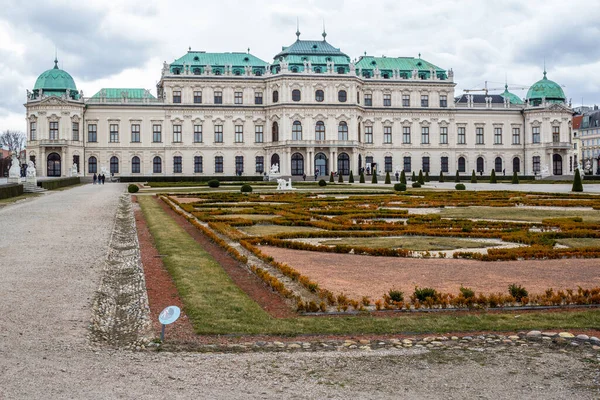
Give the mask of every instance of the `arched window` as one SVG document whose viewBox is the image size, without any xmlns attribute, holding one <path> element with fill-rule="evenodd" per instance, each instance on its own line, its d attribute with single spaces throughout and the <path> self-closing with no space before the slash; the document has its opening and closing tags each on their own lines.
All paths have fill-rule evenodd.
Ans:
<svg viewBox="0 0 600 400">
<path fill-rule="evenodd" d="M 302 154 L 298 153 L 294 153 L 291 158 L 291 174 L 294 175 L 303 175 L 304 173 L 304 159 Z"/>
<path fill-rule="evenodd" d="M 484 161 L 483 157 L 478 157 L 476 162 L 477 168 L 477 172 L 483 172 L 484 170 Z"/>
<path fill-rule="evenodd" d="M 347 92 L 344 90 L 340 90 L 338 93 L 338 98 L 339 102 L 346 102 L 347 100 Z"/>
<path fill-rule="evenodd" d="M 272 101 L 273 103 L 277 103 L 279 99 L 278 92 L 277 90 L 274 90 L 272 94 Z"/>
<path fill-rule="evenodd" d="M 340 74 L 344 74 L 345 72 L 345 68 L 343 67 L 338 67 L 337 69 L 337 73 Z"/>
<path fill-rule="evenodd" d="M 519 173 L 520 171 L 520 161 L 519 157 L 515 157 L 514 159 L 513 157 L 513 172 L 515 172 Z"/>
<path fill-rule="evenodd" d="M 323 102 L 324 100 L 324 91 L 319 89 L 320 90 L 316 90 L 315 95 L 315 100 L 318 102 Z"/>
<path fill-rule="evenodd" d="M 294 67 L 291 68 L 291 72 L 296 73 L 298 72 L 298 68 L 294 66 Z"/>
<path fill-rule="evenodd" d="M 315 156 L 314 164 L 315 170 L 315 174 L 319 175 L 317 176 L 327 175 L 329 174 L 328 167 L 328 161 L 326 156 L 322 153 L 317 153 Z"/>
<path fill-rule="evenodd" d="M 114 156 L 110 158 L 110 173 L 113 174 L 118 174 L 119 172 L 119 162 L 118 157 Z"/>
<path fill-rule="evenodd" d="M 301 94 L 300 90 L 296 89 L 295 88 L 292 92 L 292 100 L 297 102 L 301 100 Z"/>
<path fill-rule="evenodd" d="M 96 157 L 92 156 L 88 159 L 88 173 L 97 173 L 97 161 Z"/>
<path fill-rule="evenodd" d="M 339 173 L 343 175 L 349 175 L 350 163 L 350 159 L 347 153 L 340 153 L 338 156 L 338 164 L 337 168 Z"/>
<path fill-rule="evenodd" d="M 201 73 L 201 69 L 199 68 L 194 68 L 193 70 L 193 74 L 196 75 L 200 75 Z"/>
<path fill-rule="evenodd" d="M 558 154 L 553 154 L 553 174 L 556 175 L 562 175 L 563 173 L 562 160 L 562 156 Z"/>
<path fill-rule="evenodd" d="M 343 141 L 347 141 L 348 139 L 348 127 L 346 122 L 342 121 L 339 123 L 338 130 L 338 140 Z"/>
<path fill-rule="evenodd" d="M 323 121 L 319 121 L 316 123 L 315 130 L 315 140 L 319 140 L 321 141 L 325 140 L 325 126 Z"/>
<path fill-rule="evenodd" d="M 494 168 L 496 173 L 498 173 L 502 172 L 503 168 L 502 163 L 503 165 L 502 158 L 500 157 L 496 157 L 495 160 L 495 166 Z"/>
<path fill-rule="evenodd" d="M 297 141 L 302 140 L 302 126 L 300 121 L 295 121 L 293 122 L 292 131 L 292 140 L 296 140 Z"/>
<path fill-rule="evenodd" d="M 279 133 L 278 124 L 277 122 L 273 122 L 272 129 L 272 142 L 278 142 L 279 140 Z"/>
<path fill-rule="evenodd" d="M 140 173 L 140 159 L 138 156 L 134 156 L 131 161 L 131 172 L 134 173 Z"/>
<path fill-rule="evenodd" d="M 153 173 L 162 173 L 162 161 L 160 157 L 158 156 L 157 156 L 153 158 Z"/>
<path fill-rule="evenodd" d="M 180 156 L 174 156 L 173 159 L 173 172 L 176 173 L 181 173 L 182 171 L 182 157 Z"/>
<path fill-rule="evenodd" d="M 314 70 L 315 73 L 321 73 L 321 68 L 319 67 L 315 67 Z"/>
<path fill-rule="evenodd" d="M 458 171 L 461 172 L 466 172 L 466 161 L 464 157 L 459 157 L 458 160 Z"/>
<path fill-rule="evenodd" d="M 61 175 L 61 158 L 59 154 L 57 153 L 50 153 L 47 158 L 47 176 L 58 177 L 62 176 Z"/>
</svg>

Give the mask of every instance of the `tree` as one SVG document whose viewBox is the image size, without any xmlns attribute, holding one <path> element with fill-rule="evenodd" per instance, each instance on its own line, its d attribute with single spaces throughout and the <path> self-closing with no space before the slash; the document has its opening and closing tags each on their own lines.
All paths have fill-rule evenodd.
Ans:
<svg viewBox="0 0 600 400">
<path fill-rule="evenodd" d="M 425 182 L 430 182 L 430 179 L 428 171 L 426 171 L 425 174 Z"/>
<path fill-rule="evenodd" d="M 360 175 L 359 183 L 365 183 L 365 181 L 364 172 L 361 172 Z"/>
<path fill-rule="evenodd" d="M 353 171 L 351 169 L 349 177 L 349 181 L 347 182 L 351 183 L 354 183 Z"/>
<path fill-rule="evenodd" d="M 389 172 L 390 171 L 386 172 L 385 183 L 386 184 L 391 184 L 391 178 Z"/>
<path fill-rule="evenodd" d="M 519 184 L 519 179 L 516 171 L 513 172 L 512 180 L 512 184 Z"/>
<path fill-rule="evenodd" d="M 497 183 L 496 174 L 495 176 L 495 171 L 496 170 L 492 169 L 490 177 L 490 183 L 493 184 Z"/>
<path fill-rule="evenodd" d="M 444 182 L 444 178 L 443 171 L 440 171 L 439 180 L 439 182 L 443 183 Z"/>
<path fill-rule="evenodd" d="M 420 170 L 419 173 L 417 181 L 422 185 L 426 183 L 425 182 L 422 170 Z"/>
<path fill-rule="evenodd" d="M 402 170 L 401 173 L 400 179 L 400 183 L 406 184 L 406 176 L 404 170 Z"/>
<path fill-rule="evenodd" d="M 343 174 L 341 172 L 337 175 L 339 176 L 338 181 L 338 183 L 344 183 L 343 176 Z"/>
<path fill-rule="evenodd" d="M 10 153 L 16 152 L 18 158 L 21 151 L 25 148 L 26 138 L 25 134 L 19 131 L 5 130 L 0 136 L 0 147 L 8 149 Z"/>
<path fill-rule="evenodd" d="M 417 181 L 416 175 L 414 171 L 412 173 L 412 180 L 413 182 Z"/>
<path fill-rule="evenodd" d="M 455 181 L 456 183 L 460 183 L 460 174 L 458 170 L 456 172 Z"/>
<path fill-rule="evenodd" d="M 377 174 L 376 169 L 373 169 L 372 178 L 372 182 L 373 184 L 377 184 L 378 182 L 377 178 Z"/>
<path fill-rule="evenodd" d="M 477 183 L 477 177 L 474 169 L 472 172 L 471 179 L 471 183 Z"/>
<path fill-rule="evenodd" d="M 581 178 L 580 174 L 579 169 L 576 169 L 575 175 L 573 183 L 572 190 L 574 192 L 583 192 L 583 187 Z"/>
</svg>

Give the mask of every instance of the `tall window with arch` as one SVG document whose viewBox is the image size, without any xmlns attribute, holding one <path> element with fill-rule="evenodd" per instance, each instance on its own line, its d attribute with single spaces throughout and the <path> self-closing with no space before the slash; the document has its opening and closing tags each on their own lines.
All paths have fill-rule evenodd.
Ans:
<svg viewBox="0 0 600 400">
<path fill-rule="evenodd" d="M 162 173 L 162 161 L 161 157 L 157 156 L 156 155 L 153 159 L 153 173 Z"/>
<path fill-rule="evenodd" d="M 292 100 L 296 102 L 299 102 L 301 99 L 301 93 L 299 89 L 296 89 L 292 90 Z"/>
<path fill-rule="evenodd" d="M 138 156 L 134 156 L 131 161 L 131 172 L 134 173 L 140 173 L 140 159 Z"/>
<path fill-rule="evenodd" d="M 119 172 L 119 161 L 117 157 L 115 156 L 114 156 L 110 158 L 110 173 L 113 174 L 118 174 Z"/>
<path fill-rule="evenodd" d="M 458 160 L 458 172 L 462 173 L 466 172 L 466 161 L 464 157 L 459 157 Z"/>
<path fill-rule="evenodd" d="M 278 124 L 277 122 L 273 122 L 272 127 L 272 142 L 278 142 L 279 140 L 279 129 Z"/>
<path fill-rule="evenodd" d="M 495 160 L 495 164 L 494 169 L 496 173 L 499 173 L 503 171 L 503 162 L 501 157 L 496 157 Z"/>
<path fill-rule="evenodd" d="M 300 121 L 294 121 L 292 127 L 292 140 L 297 141 L 303 140 L 302 139 L 302 126 Z"/>
<path fill-rule="evenodd" d="M 90 156 L 88 160 L 88 173 L 97 173 L 97 158 L 93 156 Z"/>
<path fill-rule="evenodd" d="M 324 100 L 324 91 L 319 89 L 315 91 L 315 101 L 319 102 L 323 102 Z"/>
<path fill-rule="evenodd" d="M 483 157 L 478 157 L 476 161 L 477 172 L 482 173 L 484 170 L 484 161 Z"/>
<path fill-rule="evenodd" d="M 277 90 L 274 90 L 272 93 L 272 101 L 273 103 L 277 103 L 279 100 L 279 94 Z"/>
<path fill-rule="evenodd" d="M 296 176 L 303 175 L 304 173 L 304 158 L 302 154 L 298 153 L 294 153 L 291 158 L 291 174 Z"/>
<path fill-rule="evenodd" d="M 348 126 L 346 122 L 345 121 L 341 121 L 339 124 L 338 129 L 338 140 L 343 141 L 347 141 L 348 139 Z"/>
<path fill-rule="evenodd" d="M 513 161 L 513 172 L 515 172 L 519 173 L 520 171 L 520 161 L 519 157 L 514 157 L 512 163 Z"/>
<path fill-rule="evenodd" d="M 324 141 L 326 136 L 325 135 L 325 126 L 323 121 L 319 121 L 316 123 L 315 130 L 315 140 L 322 141 Z"/>
</svg>

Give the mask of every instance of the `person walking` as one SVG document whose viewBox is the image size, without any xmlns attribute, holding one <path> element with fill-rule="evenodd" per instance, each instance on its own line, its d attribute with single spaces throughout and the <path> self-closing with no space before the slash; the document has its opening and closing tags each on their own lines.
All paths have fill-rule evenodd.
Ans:
<svg viewBox="0 0 600 400">
<path fill-rule="evenodd" d="M 97 181 L 97 175 L 98 174 L 94 173 L 93 178 L 93 184 L 95 185 Z"/>
<path fill-rule="evenodd" d="M 314 174 L 315 178 L 315 180 L 316 182 L 319 174 L 319 169 L 316 169 L 315 172 L 315 176 Z"/>
<path fill-rule="evenodd" d="M 303 181 L 306 181 L 306 175 L 304 172 L 303 177 Z"/>
<path fill-rule="evenodd" d="M 102 184 L 103 186 L 105 182 L 105 174 L 102 174 L 101 178 Z"/>
<path fill-rule="evenodd" d="M 397 170 L 395 174 L 396 180 L 398 183 L 399 181 L 399 173 Z"/>
</svg>

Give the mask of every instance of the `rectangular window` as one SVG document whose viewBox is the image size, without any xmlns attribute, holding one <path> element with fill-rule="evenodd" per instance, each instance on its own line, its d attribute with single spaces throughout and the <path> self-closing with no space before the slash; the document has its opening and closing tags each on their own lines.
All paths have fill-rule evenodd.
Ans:
<svg viewBox="0 0 600 400">
<path fill-rule="evenodd" d="M 424 157 L 422 157 L 422 169 L 423 173 L 430 172 L 430 157 L 426 156 Z"/>
<path fill-rule="evenodd" d="M 560 127 L 558 126 L 553 126 L 552 128 L 553 138 L 553 142 L 556 143 L 560 142 Z"/>
<path fill-rule="evenodd" d="M 115 142 L 119 142 L 119 128 L 118 124 L 110 124 L 109 128 L 110 136 L 109 134 L 110 140 L 110 142 L 115 143 Z"/>
<path fill-rule="evenodd" d="M 428 95 L 421 95 L 421 107 L 429 107 L 429 100 Z"/>
<path fill-rule="evenodd" d="M 31 122 L 30 125 L 30 139 L 31 141 L 35 141 L 36 139 L 36 133 L 37 123 L 35 122 Z"/>
<path fill-rule="evenodd" d="M 428 144 L 430 143 L 429 136 L 429 127 L 422 127 L 422 138 L 421 143 L 424 144 Z"/>
<path fill-rule="evenodd" d="M 403 168 L 405 172 L 405 173 L 409 173 L 412 171 L 411 168 L 411 157 L 404 157 L 403 160 Z"/>
<path fill-rule="evenodd" d="M 75 141 L 79 141 L 79 123 L 77 122 L 72 122 L 72 140 Z"/>
<path fill-rule="evenodd" d="M 533 156 L 532 161 L 533 166 L 533 170 L 534 174 L 539 173 L 541 169 L 540 166 L 540 156 Z"/>
<path fill-rule="evenodd" d="M 153 125 L 153 142 L 158 143 L 158 142 L 162 142 L 162 126 L 160 125 Z"/>
<path fill-rule="evenodd" d="M 260 105 L 263 104 L 263 93 L 261 92 L 255 92 L 255 103 L 256 105 Z"/>
<path fill-rule="evenodd" d="M 235 125 L 235 142 L 238 143 L 243 143 L 243 126 L 241 125 Z"/>
<path fill-rule="evenodd" d="M 457 130 L 457 144 L 466 144 L 466 128 L 464 127 L 458 127 Z"/>
<path fill-rule="evenodd" d="M 234 104 L 243 104 L 243 92 L 235 92 L 234 95 Z"/>
<path fill-rule="evenodd" d="M 449 169 L 448 157 L 446 156 L 442 156 L 441 159 L 441 171 L 445 173 L 448 173 L 449 171 L 448 167 Z"/>
<path fill-rule="evenodd" d="M 131 142 L 140 142 L 140 125 L 138 124 L 132 124 L 131 127 Z"/>
<path fill-rule="evenodd" d="M 95 124 L 89 124 L 88 127 L 88 142 L 97 142 L 97 125 Z"/>
<path fill-rule="evenodd" d="M 512 131 L 512 144 L 520 144 L 520 128 L 513 128 Z"/>
<path fill-rule="evenodd" d="M 182 141 L 182 126 L 180 125 L 173 125 L 173 142 L 177 143 L 181 143 Z"/>
<path fill-rule="evenodd" d="M 364 102 L 365 106 L 372 106 L 372 94 L 365 94 L 364 97 Z"/>
<path fill-rule="evenodd" d="M 444 108 L 447 107 L 447 96 L 445 95 L 440 95 L 440 107 Z"/>
<path fill-rule="evenodd" d="M 532 142 L 535 143 L 540 143 L 540 127 L 532 127 Z"/>
<path fill-rule="evenodd" d="M 200 143 L 203 141 L 202 134 L 202 125 L 194 125 L 194 142 L 196 143 Z"/>
<path fill-rule="evenodd" d="M 173 91 L 173 103 L 181 103 L 181 91 Z"/>
<path fill-rule="evenodd" d="M 200 91 L 194 91 L 193 94 L 193 100 L 195 104 L 199 104 L 202 103 L 202 92 Z"/>
<path fill-rule="evenodd" d="M 477 127 L 476 130 L 476 144 L 484 144 L 484 129 L 481 127 Z"/>
<path fill-rule="evenodd" d="M 502 144 L 502 128 L 494 128 L 494 144 Z"/>
<path fill-rule="evenodd" d="M 383 105 L 386 106 L 391 106 L 391 94 L 384 94 L 383 97 Z"/>
<path fill-rule="evenodd" d="M 257 173 L 263 173 L 264 171 L 264 157 L 262 156 L 256 156 L 255 161 L 255 169 Z"/>
<path fill-rule="evenodd" d="M 215 159 L 215 173 L 223 173 L 223 156 L 216 156 Z"/>
<path fill-rule="evenodd" d="M 405 107 L 410 107 L 410 95 L 406 94 L 404 95 L 402 95 L 402 106 Z"/>
<path fill-rule="evenodd" d="M 58 122 L 50 122 L 49 125 L 49 139 L 52 140 L 58 140 L 59 135 L 58 134 Z"/>
<path fill-rule="evenodd" d="M 406 144 L 410 144 L 411 142 L 411 127 L 406 126 L 404 127 L 403 128 L 403 143 Z"/>
<path fill-rule="evenodd" d="M 440 127 L 440 144 L 448 144 L 448 128 L 446 127 Z"/>
<path fill-rule="evenodd" d="M 393 170 L 392 161 L 392 157 L 390 156 L 386 156 L 384 159 L 384 165 L 385 171 L 383 172 L 390 172 L 390 174 Z"/>
<path fill-rule="evenodd" d="M 202 173 L 203 171 L 203 157 L 201 156 L 195 156 L 194 159 L 194 173 Z"/>
<path fill-rule="evenodd" d="M 387 126 L 385 127 L 384 128 L 384 140 L 383 142 L 387 144 L 392 143 L 392 127 Z"/>
<path fill-rule="evenodd" d="M 222 91 L 215 91 L 214 94 L 214 104 L 222 104 L 222 99 L 223 101 L 222 95 Z"/>
<path fill-rule="evenodd" d="M 172 158 L 174 163 L 173 166 L 173 172 L 176 173 L 181 173 L 182 171 L 182 157 L 180 156 L 176 156 Z"/>
<path fill-rule="evenodd" d="M 263 125 L 256 125 L 255 128 L 255 142 L 258 143 L 263 143 L 264 139 L 264 135 L 263 133 L 264 129 Z"/>
<path fill-rule="evenodd" d="M 215 125 L 214 128 L 214 142 L 217 143 L 223 143 L 223 126 L 221 125 Z"/>
<path fill-rule="evenodd" d="M 242 156 L 236 156 L 235 159 L 235 167 L 236 175 L 240 175 L 243 173 L 244 169 L 244 157 Z"/>
<path fill-rule="evenodd" d="M 365 126 L 365 143 L 373 144 L 373 127 L 371 126 Z"/>
</svg>

